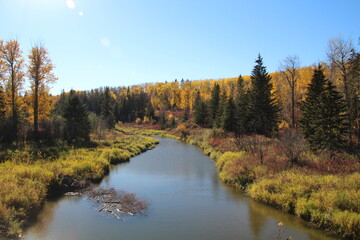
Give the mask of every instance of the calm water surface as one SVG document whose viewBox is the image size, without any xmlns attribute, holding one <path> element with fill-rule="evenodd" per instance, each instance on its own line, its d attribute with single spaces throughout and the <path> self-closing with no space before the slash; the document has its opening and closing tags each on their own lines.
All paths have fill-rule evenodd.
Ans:
<svg viewBox="0 0 360 240">
<path fill-rule="evenodd" d="M 311 228 L 295 217 L 256 202 L 231 188 L 226 186 L 219 181 L 213 161 L 194 147 L 176 140 L 166 139 L 161 139 L 160 144 L 154 149 L 131 159 L 129 163 L 122 164 L 115 166 L 101 184 L 134 193 L 150 202 L 147 216 L 128 216 L 125 221 L 107 217 L 98 213 L 92 202 L 80 197 L 64 197 L 55 201 L 48 201 L 45 205 L 36 222 L 25 231 L 24 239 L 59 240 L 67 239 L 74 240 L 91 240 L 100 239 L 104 240 L 121 239 L 134 240 L 139 239 L 160 240 L 193 239 L 220 240 L 243 239 L 275 239 L 278 233 L 277 223 L 281 220 L 285 224 L 284 228 L 283 239 L 291 235 L 294 239 L 325 240 L 336 239 L 325 235 L 325 233 Z"/>
</svg>

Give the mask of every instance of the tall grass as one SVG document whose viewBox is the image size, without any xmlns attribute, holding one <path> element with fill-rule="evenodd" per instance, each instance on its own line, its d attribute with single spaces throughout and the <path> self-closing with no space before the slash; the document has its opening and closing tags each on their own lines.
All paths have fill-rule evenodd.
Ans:
<svg viewBox="0 0 360 240">
<path fill-rule="evenodd" d="M 253 184 L 248 188 L 248 192 L 251 197 L 255 199 L 282 209 L 287 212 L 292 213 L 306 220 L 314 223 L 321 227 L 331 230 L 345 237 L 356 239 L 360 239 L 360 174 L 356 173 L 344 176 L 328 175 L 306 175 L 296 171 L 285 171 L 269 179 L 263 179 Z"/>
<path fill-rule="evenodd" d="M 130 157 L 134 156 L 146 150 L 154 147 L 159 142 L 156 139 L 134 135 L 122 136 L 114 139 L 116 140 L 99 141 L 94 148 L 77 148 L 61 151 L 56 159 L 50 154 L 43 154 L 37 150 L 36 154 L 28 148 L 8 152 L 3 155 L 7 158 L 0 166 L 0 235 L 11 236 L 18 236 L 22 231 L 22 226 L 29 216 L 35 213 L 40 209 L 46 198 L 51 187 L 60 184 L 59 175 L 68 175 L 77 179 L 84 179 L 92 181 L 101 179 L 108 170 L 110 164 L 128 161 Z"/>
<path fill-rule="evenodd" d="M 117 130 L 124 133 L 129 134 L 133 134 L 149 136 L 156 136 L 165 138 L 178 139 L 178 140 L 181 138 L 164 130 L 149 129 L 131 126 L 124 126 L 120 124 L 117 124 L 116 127 Z"/>
</svg>

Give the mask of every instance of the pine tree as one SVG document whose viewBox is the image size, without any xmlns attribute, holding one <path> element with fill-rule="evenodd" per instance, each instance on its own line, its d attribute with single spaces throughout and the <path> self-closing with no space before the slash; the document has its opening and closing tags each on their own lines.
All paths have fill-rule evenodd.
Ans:
<svg viewBox="0 0 360 240">
<path fill-rule="evenodd" d="M 224 110 L 224 112 L 222 118 L 222 125 L 221 123 L 222 128 L 226 131 L 233 132 L 236 130 L 236 125 L 235 110 L 236 108 L 232 97 L 229 97 L 229 98 L 226 103 Z"/>
<path fill-rule="evenodd" d="M 250 132 L 259 134 L 268 135 L 272 134 L 273 132 L 277 131 L 277 128 L 279 120 L 279 112 L 280 110 L 278 105 L 277 100 L 272 92 L 273 87 L 271 83 L 271 76 L 267 73 L 266 68 L 263 64 L 262 57 L 259 55 L 251 75 L 251 82 L 252 86 L 250 90 L 249 117 L 250 120 L 249 127 Z"/>
<path fill-rule="evenodd" d="M 309 85 L 305 100 L 301 108 L 303 117 L 302 117 L 301 122 L 304 135 L 313 150 L 321 149 L 332 150 L 340 150 L 344 145 L 344 137 L 347 132 L 347 117 L 345 113 L 346 109 L 346 104 L 342 96 L 335 88 L 330 81 L 326 79 L 320 65 L 314 72 L 311 82 Z"/>
<path fill-rule="evenodd" d="M 89 114 L 86 107 L 80 100 L 75 91 L 71 90 L 68 98 L 64 101 L 63 108 L 63 115 L 62 115 L 65 120 L 64 132 L 65 138 L 68 142 L 73 142 L 74 140 L 81 139 L 88 141 L 89 140 L 90 128 Z"/>
<path fill-rule="evenodd" d="M 219 104 L 218 109 L 218 110 L 213 127 L 218 128 L 222 127 L 222 121 L 226 105 L 227 101 L 227 97 L 225 92 L 223 92 L 220 96 Z"/>
<path fill-rule="evenodd" d="M 199 90 L 197 91 L 195 99 L 194 112 L 194 119 L 195 123 L 201 126 L 205 126 L 207 121 L 207 117 L 206 106 L 204 102 L 202 101 Z"/>
<path fill-rule="evenodd" d="M 210 119 L 210 123 L 214 126 L 219 112 L 220 96 L 220 88 L 219 84 L 215 83 L 211 93 L 211 97 L 209 105 L 209 111 Z"/>
</svg>

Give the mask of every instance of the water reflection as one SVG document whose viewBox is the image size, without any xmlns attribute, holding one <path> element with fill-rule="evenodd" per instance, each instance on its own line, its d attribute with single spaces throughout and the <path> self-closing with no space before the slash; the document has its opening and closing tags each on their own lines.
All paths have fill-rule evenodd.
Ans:
<svg viewBox="0 0 360 240">
<path fill-rule="evenodd" d="M 96 212 L 89 201 L 79 198 L 66 197 L 57 202 L 48 202 L 39 216 L 37 221 L 25 234 L 25 239 L 72 239 L 76 240 L 109 239 L 165 239 L 209 239 L 274 239 L 277 232 L 277 223 L 282 220 L 285 224 L 285 233 L 298 239 L 322 239 L 331 240 L 323 232 L 312 229 L 294 216 L 285 214 L 280 211 L 258 203 L 250 199 L 238 191 L 219 182 L 213 161 L 203 154 L 197 148 L 174 140 L 162 139 L 158 147 L 134 158 L 128 163 L 115 166 L 101 184 L 110 185 L 118 189 L 133 192 L 149 200 L 151 204 L 147 217 L 132 217 L 124 221 L 105 218 Z"/>
</svg>

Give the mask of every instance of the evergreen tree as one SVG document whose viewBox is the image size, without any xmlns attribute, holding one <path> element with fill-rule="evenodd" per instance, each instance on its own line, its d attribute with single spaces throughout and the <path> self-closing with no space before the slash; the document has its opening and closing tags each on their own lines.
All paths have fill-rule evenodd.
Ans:
<svg viewBox="0 0 360 240">
<path fill-rule="evenodd" d="M 220 86 L 216 82 L 211 92 L 211 97 L 209 105 L 209 109 L 210 123 L 215 126 L 215 122 L 219 112 L 220 96 Z"/>
<path fill-rule="evenodd" d="M 245 90 L 244 85 L 244 81 L 241 75 L 240 75 L 237 80 L 236 86 L 235 97 L 235 111 L 236 127 L 235 131 L 236 135 L 240 136 L 246 133 L 247 132 L 248 124 L 248 110 L 247 112 L 249 102 L 248 99 L 249 99 L 249 95 Z"/>
<path fill-rule="evenodd" d="M 113 128 L 115 124 L 115 117 L 114 112 L 115 108 L 113 99 L 111 95 L 110 88 L 108 87 L 106 87 L 103 94 L 101 104 L 101 115 L 102 117 L 106 122 L 109 129 Z"/>
<path fill-rule="evenodd" d="M 344 100 L 340 93 L 335 88 L 330 81 L 326 79 L 320 65 L 314 72 L 311 82 L 308 87 L 308 91 L 304 102 L 301 109 L 302 111 L 302 117 L 301 122 L 304 135 L 313 150 L 321 149 L 334 150 L 338 150 L 342 148 L 344 144 L 344 137 L 347 132 L 347 118 L 345 113 L 346 109 L 346 105 Z"/>
<path fill-rule="evenodd" d="M 175 117 L 172 117 L 170 125 L 172 129 L 173 128 L 176 126 L 176 122 Z"/>
<path fill-rule="evenodd" d="M 150 100 L 149 101 L 147 107 L 146 106 L 146 110 L 145 117 L 146 115 L 149 119 L 153 119 L 155 116 L 155 112 L 152 104 Z"/>
<path fill-rule="evenodd" d="M 163 130 L 167 128 L 167 122 L 165 114 L 165 112 L 163 111 L 160 118 L 160 128 Z"/>
<path fill-rule="evenodd" d="M 90 128 L 89 114 L 85 105 L 82 103 L 74 90 L 71 90 L 69 95 L 64 102 L 63 107 L 63 113 L 62 115 L 65 120 L 64 132 L 65 138 L 68 142 L 72 142 L 75 140 L 80 139 L 89 140 Z"/>
<path fill-rule="evenodd" d="M 314 124 L 317 120 L 318 114 L 318 108 L 320 104 L 320 95 L 325 92 L 326 79 L 320 66 L 319 68 L 314 70 L 314 74 L 313 75 L 310 83 L 307 88 L 306 98 L 301 107 L 302 117 L 300 121 L 302 126 L 302 130 L 305 138 L 308 139 L 314 134 L 316 129 Z"/>
<path fill-rule="evenodd" d="M 263 58 L 259 55 L 251 75 L 251 82 L 252 86 L 250 90 L 249 117 L 250 120 L 249 127 L 250 132 L 265 135 L 269 135 L 277 130 L 279 119 L 279 112 L 280 110 L 278 105 L 277 100 L 272 92 L 273 87 L 270 82 L 271 76 L 267 73 L 266 68 L 263 64 Z"/>
<path fill-rule="evenodd" d="M 227 101 L 226 93 L 224 91 L 220 96 L 219 104 L 218 109 L 217 115 L 216 116 L 214 124 L 213 122 L 213 127 L 218 128 L 222 127 L 222 121 L 226 105 Z"/>
<path fill-rule="evenodd" d="M 236 108 L 232 97 L 229 97 L 228 101 L 227 101 L 225 106 L 224 111 L 222 118 L 222 127 L 225 131 L 234 132 L 236 129 L 236 125 L 235 110 Z"/>
<path fill-rule="evenodd" d="M 205 126 L 207 121 L 207 117 L 206 106 L 204 102 L 202 101 L 199 90 L 197 91 L 195 99 L 194 112 L 194 119 L 195 123 L 201 126 Z"/>
<path fill-rule="evenodd" d="M 190 109 L 187 107 L 184 112 L 183 116 L 182 117 L 182 121 L 183 123 L 188 121 L 190 112 Z"/>
</svg>

